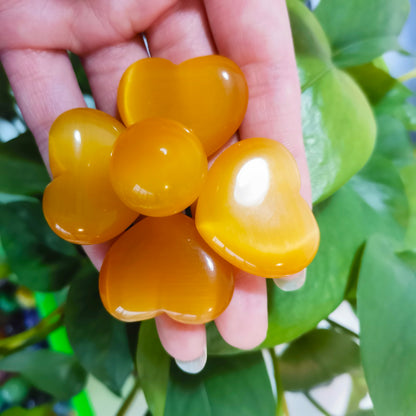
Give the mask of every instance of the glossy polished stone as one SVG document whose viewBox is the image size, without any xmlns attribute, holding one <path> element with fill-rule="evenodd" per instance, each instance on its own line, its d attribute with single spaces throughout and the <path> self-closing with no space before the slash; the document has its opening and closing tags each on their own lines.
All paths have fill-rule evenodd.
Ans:
<svg viewBox="0 0 416 416">
<path fill-rule="evenodd" d="M 280 277 L 296 273 L 304 269 L 313 259 L 319 246 L 319 230 L 315 219 L 308 205 L 300 195 L 300 177 L 295 160 L 283 145 L 270 139 L 260 138 L 242 140 L 226 149 L 217 159 L 209 171 L 206 182 L 198 200 L 196 211 L 196 225 L 199 232 L 206 242 L 218 253 L 234 265 L 250 273 L 265 277 Z"/>
<path fill-rule="evenodd" d="M 54 178 L 45 190 L 43 200 L 43 209 L 46 220 L 54 232 L 62 238 L 73 243 L 82 244 L 95 244 L 109 240 L 122 232 L 134 221 L 138 214 L 125 206 L 116 195 L 111 185 L 109 173 L 109 166 L 112 147 L 117 137 L 125 128 L 120 122 L 105 113 L 93 109 L 81 108 L 70 110 L 60 115 L 52 125 L 49 138 L 49 154 L 51 170 Z"/>
<path fill-rule="evenodd" d="M 110 166 L 110 174 L 113 187 L 121 200 L 130 208 L 147 216 L 167 216 L 180 212 L 193 203 L 201 191 L 207 172 L 207 157 L 199 140 L 193 133 L 177 122 L 165 119 L 153 118 L 132 125 L 119 136 L 113 148 Z"/>
<path fill-rule="evenodd" d="M 193 131 L 201 141 L 208 156 L 219 149 L 235 132 L 239 127 L 244 117 L 248 100 L 248 88 L 243 74 L 237 65 L 227 58 L 217 55 L 212 55 L 192 59 L 176 65 L 165 59 L 159 58 L 147 58 L 136 62 L 127 69 L 121 80 L 118 92 L 118 108 L 124 124 L 128 126 L 149 117 L 160 117 L 176 120 Z"/>
<path fill-rule="evenodd" d="M 140 221 L 123 234 L 112 246 L 106 256 L 100 273 L 99 288 L 102 301 L 108 312 L 119 320 L 130 322 L 152 318 L 165 312 L 172 318 L 180 322 L 194 324 L 204 323 L 215 319 L 226 307 L 230 302 L 234 286 L 232 266 L 214 253 L 198 234 L 193 220 L 181 213 L 170 217 L 156 218 L 148 217 Z"/>
</svg>

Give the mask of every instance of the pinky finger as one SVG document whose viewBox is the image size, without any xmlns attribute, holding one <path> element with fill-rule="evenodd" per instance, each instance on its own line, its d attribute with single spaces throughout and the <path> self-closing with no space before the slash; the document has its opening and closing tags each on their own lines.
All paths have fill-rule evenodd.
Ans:
<svg viewBox="0 0 416 416">
<path fill-rule="evenodd" d="M 205 364 L 207 355 L 206 342 L 206 333 L 204 325 L 192 325 L 180 323 L 163 314 L 155 318 L 160 340 L 167 353 L 176 359 L 178 366 L 186 372 L 195 373 L 201 371 Z"/>
<path fill-rule="evenodd" d="M 221 335 L 227 343 L 237 348 L 244 349 L 250 349 L 259 345 L 264 339 L 266 335 L 268 326 L 266 278 L 255 276 L 241 270 L 236 269 L 235 276 L 235 287 L 232 299 L 226 310 L 216 319 L 216 325 Z"/>
</svg>

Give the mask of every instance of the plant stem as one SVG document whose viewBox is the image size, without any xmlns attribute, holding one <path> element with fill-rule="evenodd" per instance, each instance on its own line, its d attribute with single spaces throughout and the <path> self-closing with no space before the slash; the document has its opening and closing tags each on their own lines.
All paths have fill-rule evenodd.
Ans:
<svg viewBox="0 0 416 416">
<path fill-rule="evenodd" d="M 402 83 L 412 79 L 415 78 L 416 78 L 416 68 L 406 73 L 398 78 L 398 81 Z"/>
<path fill-rule="evenodd" d="M 132 388 L 125 399 L 117 413 L 116 416 L 124 416 L 129 408 L 137 392 L 139 391 L 140 387 L 140 383 L 138 378 L 136 378 L 134 384 Z"/>
<path fill-rule="evenodd" d="M 288 408 L 287 405 L 284 393 L 284 389 L 281 378 L 279 368 L 279 364 L 278 357 L 274 349 L 270 348 L 269 350 L 272 360 L 276 385 L 277 395 L 276 416 L 289 416 Z"/>
<path fill-rule="evenodd" d="M 332 327 L 340 329 L 343 332 L 357 339 L 361 338 L 360 337 L 357 333 L 343 326 L 329 318 L 326 318 L 326 320 Z"/>
<path fill-rule="evenodd" d="M 34 327 L 13 336 L 0 340 L 0 357 L 3 357 L 41 341 L 52 332 L 61 326 L 63 322 L 64 311 L 63 306 L 60 306 L 49 315 L 43 319 Z"/>
<path fill-rule="evenodd" d="M 327 416 L 331 416 L 331 414 L 325 409 L 311 396 L 309 392 L 304 392 L 305 397 L 309 400 L 314 407 L 320 411 L 323 415 Z"/>
</svg>

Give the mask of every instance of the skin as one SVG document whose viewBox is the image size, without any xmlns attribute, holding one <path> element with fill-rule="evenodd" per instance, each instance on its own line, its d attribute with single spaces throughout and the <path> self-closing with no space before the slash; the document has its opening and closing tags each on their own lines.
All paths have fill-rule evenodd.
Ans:
<svg viewBox="0 0 416 416">
<path fill-rule="evenodd" d="M 29 2 L 21 0 L 0 0 L 0 25 L 3 34 L 0 38 L 0 58 L 8 76 L 18 104 L 28 125 L 35 137 L 44 161 L 48 166 L 48 133 L 51 125 L 57 116 L 68 109 L 86 106 L 66 52 L 70 50 L 81 57 L 89 80 L 97 107 L 116 117 L 116 97 L 118 82 L 128 65 L 148 55 L 138 34 L 145 31 L 152 56 L 162 57 L 178 63 L 197 56 L 219 53 L 235 61 L 246 75 L 250 94 L 247 114 L 239 132 L 240 139 L 252 137 L 268 137 L 278 140 L 288 148 L 297 160 L 302 180 L 301 194 L 310 204 L 311 198 L 310 182 L 302 138 L 300 107 L 300 90 L 285 0 L 151 0 L 33 0 Z M 244 349 L 251 349 L 263 341 L 267 330 L 267 301 L 265 280 L 238 270 L 234 295 L 228 309 L 215 321 L 220 333 L 229 344 Z M 164 315 L 156 319 L 160 338 L 167 352 L 177 359 L 188 362 L 204 354 L 206 338 L 204 325 L 180 325 Z M 110 243 L 84 247 L 92 262 L 99 269 Z"/>
</svg>

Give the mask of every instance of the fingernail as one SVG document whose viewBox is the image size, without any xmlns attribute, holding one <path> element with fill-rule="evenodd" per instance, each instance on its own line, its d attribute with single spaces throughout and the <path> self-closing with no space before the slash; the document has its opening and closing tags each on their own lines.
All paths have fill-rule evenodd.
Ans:
<svg viewBox="0 0 416 416">
<path fill-rule="evenodd" d="M 200 372 L 205 366 L 207 359 L 207 351 L 206 347 L 205 347 L 202 355 L 199 357 L 193 360 L 189 361 L 184 361 L 176 359 L 175 360 L 176 363 L 179 368 L 183 371 L 190 374 L 196 374 Z"/>
<path fill-rule="evenodd" d="M 273 279 L 275 284 L 282 290 L 285 291 L 289 292 L 290 291 L 294 291 L 300 288 L 304 285 L 306 278 L 306 269 L 303 270 L 293 275 Z"/>
</svg>

